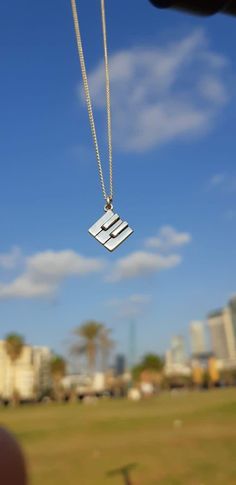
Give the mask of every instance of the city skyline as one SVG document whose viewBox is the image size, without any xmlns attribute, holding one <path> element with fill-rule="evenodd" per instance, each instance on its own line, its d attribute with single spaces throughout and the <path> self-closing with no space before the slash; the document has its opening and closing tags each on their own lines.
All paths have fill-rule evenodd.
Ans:
<svg viewBox="0 0 236 485">
<path fill-rule="evenodd" d="M 114 340 L 113 345 L 112 357 L 109 363 L 111 365 L 113 359 L 115 363 L 114 366 L 121 365 L 116 363 L 120 358 L 127 362 L 127 367 L 132 368 L 142 356 L 148 353 L 153 353 L 165 356 L 166 361 L 170 365 L 175 364 L 185 365 L 191 358 L 206 357 L 210 355 L 214 356 L 216 359 L 231 363 L 236 363 L 236 330 L 234 326 L 235 320 L 236 296 L 229 300 L 225 306 L 209 312 L 203 321 L 190 321 L 188 327 L 188 332 L 185 334 L 172 335 L 168 346 L 162 354 L 161 354 L 157 346 L 154 350 L 148 349 L 142 354 L 136 356 L 137 337 L 135 332 L 137 331 L 135 322 L 130 322 L 128 329 L 126 347 L 121 349 L 117 346 Z M 74 364 L 68 347 L 63 354 L 67 361 L 69 368 L 73 368 Z M 36 349 L 40 347 L 26 341 L 25 346 L 34 348 Z M 51 352 L 55 351 L 52 347 Z"/>
<path fill-rule="evenodd" d="M 0 44 L 2 74 L 0 155 L 2 163 L 0 202 L 1 237 L 0 246 L 0 339 L 12 330 L 24 335 L 27 341 L 47 346 L 63 354 L 72 328 L 91 317 L 112 327 L 119 351 L 126 351 L 130 322 L 135 320 L 137 329 L 137 358 L 147 351 L 165 352 L 173 335 L 187 334 L 190 320 L 203 320 L 211 309 L 223 306 L 225 301 L 235 293 L 236 185 L 235 156 L 235 124 L 236 100 L 234 79 L 236 70 L 234 48 L 236 33 L 233 19 L 223 16 L 204 20 L 171 12 L 161 12 L 145 2 L 137 8 L 136 1 L 123 2 L 126 14 L 124 19 L 122 7 L 114 2 L 107 5 L 108 37 L 111 72 L 112 103 L 114 134 L 115 208 L 122 218 L 127 218 L 135 233 L 115 254 L 109 255 L 88 235 L 88 228 L 101 214 L 103 205 L 84 103 L 81 92 L 81 76 L 69 3 L 57 2 L 34 4 L 23 0 L 20 5 L 14 0 L 12 4 L 3 3 L 0 8 L 1 15 Z M 99 11 L 91 0 L 81 3 L 80 16 L 92 96 L 101 144 L 104 149 L 104 93 L 101 71 L 102 50 Z M 95 9 L 90 24 L 86 21 L 91 9 Z"/>
<path fill-rule="evenodd" d="M 191 361 L 196 363 L 203 362 L 207 363 L 210 357 L 214 357 L 218 362 L 220 368 L 235 368 L 236 364 L 236 335 L 235 318 L 236 296 L 228 301 L 225 306 L 216 310 L 211 310 L 203 321 L 192 321 L 189 325 L 189 335 L 188 342 L 186 336 L 180 335 L 172 336 L 169 349 L 166 352 L 166 366 L 169 372 L 176 372 L 179 363 L 183 366 L 190 363 Z M 189 352 L 186 353 L 186 348 L 189 348 Z"/>
</svg>

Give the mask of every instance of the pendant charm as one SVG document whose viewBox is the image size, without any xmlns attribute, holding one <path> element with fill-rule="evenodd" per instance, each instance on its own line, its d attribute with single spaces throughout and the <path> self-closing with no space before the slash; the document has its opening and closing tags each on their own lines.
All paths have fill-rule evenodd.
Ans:
<svg viewBox="0 0 236 485">
<path fill-rule="evenodd" d="M 115 249 L 133 233 L 133 230 L 129 226 L 127 222 L 123 222 L 120 218 L 118 214 L 114 213 L 110 208 L 89 230 L 89 233 L 106 248 L 110 251 L 112 251 Z"/>
</svg>

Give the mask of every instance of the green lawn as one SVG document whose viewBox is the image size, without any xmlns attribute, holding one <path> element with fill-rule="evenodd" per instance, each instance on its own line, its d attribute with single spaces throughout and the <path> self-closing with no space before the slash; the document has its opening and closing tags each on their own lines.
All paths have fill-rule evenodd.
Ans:
<svg viewBox="0 0 236 485">
<path fill-rule="evenodd" d="M 147 401 L 132 403 L 125 401 L 105 401 L 92 405 L 69 404 L 65 405 L 45 405 L 15 409 L 0 409 L 0 422 L 14 431 L 22 444 L 28 460 L 32 485 L 122 485 L 124 481 L 121 476 L 107 476 L 107 472 L 128 464 L 135 463 L 136 467 L 131 474 L 133 485 L 152 485 L 156 484 L 175 485 L 204 485 L 209 484 L 236 485 L 236 389 L 174 395 L 166 395 Z"/>
</svg>

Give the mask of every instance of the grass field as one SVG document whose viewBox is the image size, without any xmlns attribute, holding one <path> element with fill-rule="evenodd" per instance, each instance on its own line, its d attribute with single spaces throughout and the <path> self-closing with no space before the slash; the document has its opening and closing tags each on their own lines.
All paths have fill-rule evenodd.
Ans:
<svg viewBox="0 0 236 485">
<path fill-rule="evenodd" d="M 151 400 L 134 403 L 125 401 L 99 402 L 94 405 L 69 404 L 65 405 L 45 405 L 15 409 L 0 409 L 0 422 L 15 432 L 25 451 L 28 461 L 32 485 L 121 485 L 125 483 L 122 476 L 107 476 L 108 471 L 133 463 L 137 465 L 130 474 L 134 485 L 152 485 L 156 484 L 175 485 L 204 485 L 209 484 L 236 485 L 236 390 L 232 389 L 189 394 L 165 395 Z"/>
</svg>

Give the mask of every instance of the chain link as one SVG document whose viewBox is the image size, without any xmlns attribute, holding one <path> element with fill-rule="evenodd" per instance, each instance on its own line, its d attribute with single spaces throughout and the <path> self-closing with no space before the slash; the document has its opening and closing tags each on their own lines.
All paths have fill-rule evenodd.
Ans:
<svg viewBox="0 0 236 485">
<path fill-rule="evenodd" d="M 103 196 L 107 203 L 110 204 L 113 198 L 113 164 L 112 141 L 111 105 L 110 96 L 110 88 L 109 65 L 108 61 L 107 38 L 106 25 L 105 4 L 105 0 L 101 0 L 102 31 L 103 33 L 104 57 L 105 70 L 106 90 L 107 123 L 108 148 L 109 156 L 109 169 L 110 195 L 107 194 L 105 184 L 102 165 L 99 148 L 96 129 L 91 98 L 86 67 L 79 21 L 76 0 L 71 0 L 72 11 L 74 23 L 77 45 L 80 62 L 85 95 L 91 131 L 95 149 L 99 175 Z"/>
</svg>

